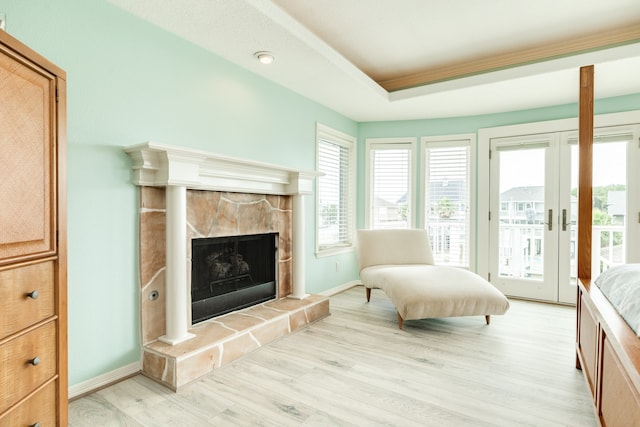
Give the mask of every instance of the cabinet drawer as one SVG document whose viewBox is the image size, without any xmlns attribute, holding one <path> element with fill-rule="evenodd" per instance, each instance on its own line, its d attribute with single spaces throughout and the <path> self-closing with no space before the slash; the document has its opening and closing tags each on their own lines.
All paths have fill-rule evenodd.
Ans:
<svg viewBox="0 0 640 427">
<path fill-rule="evenodd" d="M 0 345 L 0 387 L 0 413 L 16 403 L 56 374 L 57 359 L 56 345 L 57 325 L 54 320 L 36 329 Z"/>
<path fill-rule="evenodd" d="M 0 271 L 0 311 L 2 315 L 0 319 L 0 339 L 19 331 L 54 314 L 55 306 L 54 265 L 53 261 Z M 37 290 L 37 296 L 33 293 L 34 298 L 28 295 Z"/>
<path fill-rule="evenodd" d="M 56 400 L 56 381 L 49 383 L 49 384 L 25 401 L 3 416 L 0 415 L 0 427 L 32 426 L 38 423 L 43 427 L 50 426 L 55 426 L 57 409 Z"/>
</svg>

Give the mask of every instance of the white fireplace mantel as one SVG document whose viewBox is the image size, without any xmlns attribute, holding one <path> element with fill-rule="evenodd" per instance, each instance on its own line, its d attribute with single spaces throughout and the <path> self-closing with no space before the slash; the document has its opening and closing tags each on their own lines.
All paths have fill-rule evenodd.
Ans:
<svg viewBox="0 0 640 427">
<path fill-rule="evenodd" d="M 148 142 L 142 144 L 126 148 L 125 152 L 133 159 L 134 184 L 144 186 L 183 186 L 190 189 L 252 193 L 263 194 L 293 195 L 300 194 L 305 195 L 312 194 L 313 180 L 320 174 L 316 172 L 293 169 L 271 164 L 219 155 L 191 149 Z"/>
<path fill-rule="evenodd" d="M 303 196 L 312 194 L 314 180 L 320 173 L 294 169 L 253 161 L 219 155 L 191 149 L 149 142 L 126 148 L 125 152 L 133 159 L 133 183 L 140 186 L 157 186 L 166 187 L 166 334 L 158 339 L 173 346 L 194 337 L 188 330 L 189 321 L 188 316 L 189 287 L 187 282 L 186 259 L 187 250 L 186 189 L 293 196 L 292 263 L 292 292 L 290 298 L 302 299 L 306 297 L 305 284 L 304 250 L 305 246 L 305 218 Z"/>
</svg>

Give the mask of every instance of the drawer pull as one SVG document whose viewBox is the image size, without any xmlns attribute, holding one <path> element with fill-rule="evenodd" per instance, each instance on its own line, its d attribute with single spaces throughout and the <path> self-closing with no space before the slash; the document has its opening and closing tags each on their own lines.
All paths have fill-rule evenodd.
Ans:
<svg viewBox="0 0 640 427">
<path fill-rule="evenodd" d="M 29 426 L 30 427 L 41 427 L 41 424 L 38 422 L 35 423 Z"/>
<path fill-rule="evenodd" d="M 32 292 L 26 294 L 27 296 L 28 297 L 35 300 L 36 299 L 38 298 L 39 294 L 37 290 L 33 290 Z"/>
<path fill-rule="evenodd" d="M 36 355 L 36 357 L 30 360 L 29 361 L 28 363 L 34 366 L 37 366 L 40 362 L 39 356 L 38 358 Z"/>
</svg>

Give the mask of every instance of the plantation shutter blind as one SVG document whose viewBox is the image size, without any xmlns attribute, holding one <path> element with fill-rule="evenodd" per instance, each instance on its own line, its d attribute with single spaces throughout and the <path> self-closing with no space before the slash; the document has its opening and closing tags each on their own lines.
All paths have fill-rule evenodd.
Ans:
<svg viewBox="0 0 640 427">
<path fill-rule="evenodd" d="M 318 170 L 325 175 L 319 176 L 319 249 L 326 249 L 330 247 L 351 245 L 352 225 L 350 220 L 353 207 L 353 198 L 350 194 L 351 182 L 350 171 L 352 167 L 351 149 L 345 144 L 320 138 L 318 149 Z"/>
<path fill-rule="evenodd" d="M 399 144 L 395 144 L 390 148 L 380 145 L 373 148 L 372 153 L 372 188 L 371 215 L 373 228 L 408 228 L 409 224 L 411 200 L 410 176 L 411 162 L 411 148 L 397 148 Z"/>
<path fill-rule="evenodd" d="M 460 201 L 468 204 L 469 168 L 468 169 L 469 156 L 469 146 L 452 146 L 450 147 L 440 147 L 428 148 L 427 154 L 428 164 L 428 198 L 431 210 L 437 210 L 438 203 L 442 208 L 443 201 L 447 200 L 453 203 Z M 449 212 L 440 212 L 445 216 Z"/>
</svg>

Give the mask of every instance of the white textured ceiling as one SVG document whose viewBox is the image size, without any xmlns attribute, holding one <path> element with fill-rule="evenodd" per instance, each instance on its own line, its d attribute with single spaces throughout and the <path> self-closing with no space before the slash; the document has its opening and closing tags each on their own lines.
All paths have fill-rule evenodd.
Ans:
<svg viewBox="0 0 640 427">
<path fill-rule="evenodd" d="M 595 95 L 600 98 L 640 92 L 640 36 L 640 1 L 634 0 L 239 0 L 108 0 L 114 4 L 224 58 L 358 121 L 397 120 L 474 115 L 541 107 L 578 101 L 578 68 L 595 63 Z M 485 58 L 550 46 L 559 42 L 571 46 L 571 40 L 588 37 L 594 40 L 625 27 L 636 38 L 607 49 L 593 49 L 485 72 L 476 72 L 461 78 L 454 77 L 391 92 L 383 88 L 387 79 L 401 78 L 438 68 L 473 63 L 482 64 Z M 253 52 L 267 50 L 276 54 L 276 62 L 264 67 L 255 60 Z"/>
</svg>

